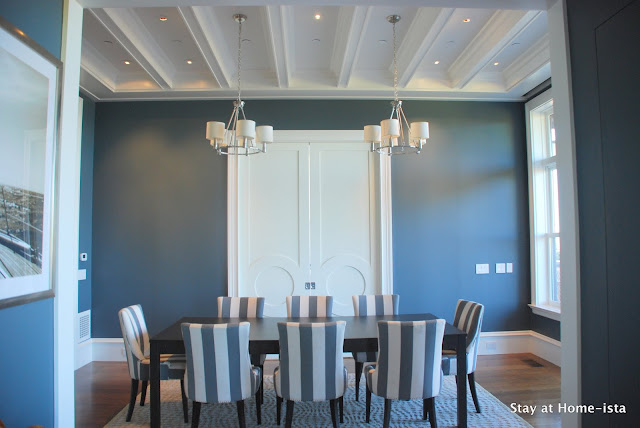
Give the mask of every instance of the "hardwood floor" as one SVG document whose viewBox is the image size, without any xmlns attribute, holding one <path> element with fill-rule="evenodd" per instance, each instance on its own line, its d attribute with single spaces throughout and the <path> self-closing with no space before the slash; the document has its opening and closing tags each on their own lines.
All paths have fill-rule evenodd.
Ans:
<svg viewBox="0 0 640 428">
<path fill-rule="evenodd" d="M 555 428 L 561 426 L 559 414 L 544 414 L 540 412 L 540 406 L 546 404 L 557 404 L 560 399 L 560 368 L 532 354 L 511 354 L 505 355 L 479 356 L 477 365 L 476 381 L 508 406 L 512 403 L 527 405 L 537 405 L 538 409 L 534 415 L 524 414 L 520 415 L 536 428 Z M 93 362 L 77 370 L 75 375 L 76 407 L 76 427 L 87 428 L 102 427 L 128 403 L 130 380 L 126 363 L 122 362 Z M 276 362 L 268 362 L 265 366 L 265 373 L 273 372 Z M 350 372 L 353 372 L 353 364 L 350 358 L 346 365 Z"/>
</svg>

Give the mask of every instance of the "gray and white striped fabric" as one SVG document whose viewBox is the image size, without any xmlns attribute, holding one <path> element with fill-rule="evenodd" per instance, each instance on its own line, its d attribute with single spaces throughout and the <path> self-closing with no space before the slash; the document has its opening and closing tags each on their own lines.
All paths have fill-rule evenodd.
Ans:
<svg viewBox="0 0 640 428">
<path fill-rule="evenodd" d="M 484 310 L 484 306 L 475 302 L 463 300 L 458 300 L 453 325 L 462 330 L 467 332 L 467 374 L 475 372 L 476 366 L 479 342 Z M 442 368 L 445 375 L 453 375 L 457 374 L 457 359 L 455 351 L 449 351 L 445 350 L 443 353 Z"/>
<path fill-rule="evenodd" d="M 137 304 L 121 309 L 118 313 L 130 375 L 133 380 L 149 381 L 150 353 L 150 347 L 149 336 L 144 316 L 141 305 Z M 161 362 L 160 369 L 160 380 L 173 379 L 180 379 L 183 377 L 185 368 L 185 355 L 181 354 L 162 354 L 160 358 Z"/>
<path fill-rule="evenodd" d="M 226 297 L 222 296 L 217 298 L 218 316 L 220 318 L 263 318 L 265 297 Z"/>
<path fill-rule="evenodd" d="M 260 369 L 251 366 L 248 350 L 249 342 L 250 323 L 246 322 L 231 324 L 207 324 L 183 323 L 181 327 L 186 351 L 187 367 L 184 378 L 186 395 L 191 400 L 202 403 L 233 402 L 246 399 L 255 394 L 260 385 L 261 376 Z"/>
<path fill-rule="evenodd" d="M 399 301 L 399 295 L 394 294 L 392 295 L 356 295 L 352 296 L 355 316 L 395 315 L 398 313 Z M 377 361 L 377 352 L 353 352 L 353 357 L 356 362 L 364 363 Z"/>
<path fill-rule="evenodd" d="M 287 296 L 286 299 L 288 317 L 328 317 L 332 316 L 332 312 L 333 296 Z"/>
<path fill-rule="evenodd" d="M 367 386 L 372 393 L 387 399 L 406 400 L 431 398 L 438 395 L 442 385 L 442 372 L 440 366 L 442 354 L 442 344 L 446 321 L 442 319 L 426 321 L 411 321 L 407 322 L 391 321 L 378 321 L 379 345 L 379 357 L 376 365 L 371 365 L 365 368 Z"/>
<path fill-rule="evenodd" d="M 343 362 L 343 352 L 344 334 L 346 325 L 344 321 L 323 323 L 298 323 L 294 322 L 278 323 L 280 354 L 280 366 L 274 370 L 274 383 L 276 394 L 285 400 L 300 401 L 321 401 L 335 399 L 343 396 L 346 388 L 347 372 Z"/>
</svg>

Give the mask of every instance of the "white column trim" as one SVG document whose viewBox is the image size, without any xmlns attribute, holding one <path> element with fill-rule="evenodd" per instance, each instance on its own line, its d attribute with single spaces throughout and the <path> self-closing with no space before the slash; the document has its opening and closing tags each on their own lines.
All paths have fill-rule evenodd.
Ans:
<svg viewBox="0 0 640 428">
<path fill-rule="evenodd" d="M 54 277 L 56 293 L 54 301 L 54 426 L 60 428 L 75 426 L 75 389 L 74 385 L 75 353 L 75 322 L 78 300 L 78 260 L 80 176 L 81 143 L 78 138 L 78 93 L 80 73 L 83 9 L 76 0 L 65 0 L 63 22 L 61 58 L 63 65 L 63 78 L 61 97 L 61 108 L 58 146 L 57 183 L 57 197 L 54 230 L 57 237 L 55 245 L 56 258 L 54 268 Z"/>
<path fill-rule="evenodd" d="M 391 157 L 386 155 L 379 155 L 380 187 L 380 266 L 381 294 L 393 294 L 393 251 L 392 228 L 392 214 Z"/>
<path fill-rule="evenodd" d="M 579 228 L 577 192 L 575 140 L 568 31 L 565 0 L 558 0 L 548 9 L 548 23 L 550 39 L 551 66 L 553 86 L 554 110 L 557 137 L 565 144 L 559 144 L 557 152 L 559 193 L 562 252 L 561 265 L 562 298 L 561 305 L 561 333 L 564 343 L 562 355 L 561 388 L 561 402 L 573 405 L 581 404 L 581 373 L 582 369 L 581 354 L 580 276 L 579 261 Z M 576 413 L 562 413 L 562 427 L 577 428 L 581 427 L 581 415 Z"/>
<path fill-rule="evenodd" d="M 238 160 L 237 156 L 228 156 L 227 163 L 227 221 L 228 275 L 228 296 L 236 297 L 239 293 L 238 241 L 239 233 L 238 215 L 239 211 L 238 201 L 238 181 L 239 177 L 238 170 Z"/>
</svg>

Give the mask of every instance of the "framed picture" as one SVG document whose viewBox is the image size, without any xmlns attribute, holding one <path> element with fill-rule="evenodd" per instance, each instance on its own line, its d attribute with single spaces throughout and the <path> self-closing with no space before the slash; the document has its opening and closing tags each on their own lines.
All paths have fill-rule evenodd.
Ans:
<svg viewBox="0 0 640 428">
<path fill-rule="evenodd" d="M 54 296 L 53 276 L 54 240 L 53 228 L 57 144 L 60 98 L 61 62 L 17 28 L 0 17 L 0 309 Z"/>
</svg>

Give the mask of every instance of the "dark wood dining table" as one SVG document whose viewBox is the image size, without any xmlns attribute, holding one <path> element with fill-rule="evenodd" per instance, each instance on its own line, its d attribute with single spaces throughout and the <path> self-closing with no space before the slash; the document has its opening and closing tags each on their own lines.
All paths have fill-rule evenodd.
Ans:
<svg viewBox="0 0 640 428">
<path fill-rule="evenodd" d="M 182 354 L 185 350 L 180 325 L 184 323 L 214 324 L 247 321 L 251 323 L 249 349 L 250 354 L 279 354 L 278 322 L 309 322 L 346 321 L 343 352 L 364 351 L 378 351 L 378 337 L 377 322 L 382 320 L 399 321 L 408 321 L 429 320 L 439 318 L 432 314 L 423 314 L 404 314 L 389 316 L 368 316 L 364 317 L 342 316 L 323 318 L 285 318 L 270 317 L 258 319 L 199 317 L 185 317 L 177 320 L 164 330 L 150 337 L 150 424 L 152 428 L 161 427 L 160 363 L 160 355 L 169 353 Z M 457 373 L 466 373 L 466 332 L 446 323 L 442 348 L 456 350 L 457 354 Z M 457 407 L 458 427 L 467 428 L 466 380 L 460 379 L 457 383 Z"/>
</svg>

